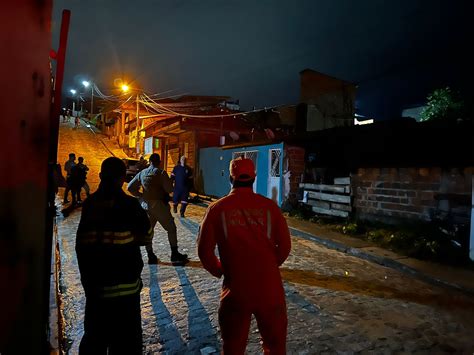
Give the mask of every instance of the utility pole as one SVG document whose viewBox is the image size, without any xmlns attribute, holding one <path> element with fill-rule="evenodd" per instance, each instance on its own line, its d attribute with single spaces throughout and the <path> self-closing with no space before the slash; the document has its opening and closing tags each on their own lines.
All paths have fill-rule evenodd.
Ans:
<svg viewBox="0 0 474 355">
<path fill-rule="evenodd" d="M 94 118 L 93 117 L 93 106 L 94 90 L 94 83 L 91 83 L 91 102 L 90 119 Z"/>
</svg>

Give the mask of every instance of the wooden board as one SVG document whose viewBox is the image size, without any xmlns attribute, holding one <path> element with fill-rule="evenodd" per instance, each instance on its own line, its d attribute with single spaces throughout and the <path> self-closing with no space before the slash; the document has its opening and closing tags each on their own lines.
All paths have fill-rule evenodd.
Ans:
<svg viewBox="0 0 474 355">
<path fill-rule="evenodd" d="M 312 210 L 316 213 L 329 215 L 341 217 L 345 218 L 348 217 L 349 213 L 345 211 L 334 210 L 332 209 L 327 209 L 316 207 L 312 207 Z"/>
<path fill-rule="evenodd" d="M 339 177 L 334 179 L 334 184 L 337 185 L 349 185 L 350 183 L 350 177 Z"/>
<path fill-rule="evenodd" d="M 308 198 L 327 201 L 342 203 L 350 204 L 351 202 L 351 197 L 349 196 L 343 195 L 339 195 L 323 193 L 322 193 L 310 191 L 308 193 Z"/>
<path fill-rule="evenodd" d="M 177 164 L 179 161 L 179 148 L 173 148 L 175 149 L 170 149 L 168 150 L 167 161 L 166 170 L 168 174 L 169 175 L 170 175 L 173 169 Z"/>
<path fill-rule="evenodd" d="M 304 183 L 300 183 L 300 185 L 298 185 L 306 190 L 326 191 L 340 193 L 344 193 L 346 192 L 345 188 L 347 187 L 343 186 L 338 186 L 330 185 L 318 184 Z"/>
<path fill-rule="evenodd" d="M 342 204 L 338 203 L 331 203 L 330 206 L 331 209 L 334 209 L 344 211 L 350 212 L 352 211 L 352 207 L 349 205 Z"/>
<path fill-rule="evenodd" d="M 330 204 L 331 203 L 322 201 L 309 199 L 306 203 L 307 204 L 311 206 L 323 208 L 330 209 Z"/>
<path fill-rule="evenodd" d="M 322 191 L 340 193 L 344 193 L 348 194 L 352 191 L 350 185 L 329 185 L 319 184 L 303 183 L 299 183 L 299 187 L 308 190 Z"/>
</svg>

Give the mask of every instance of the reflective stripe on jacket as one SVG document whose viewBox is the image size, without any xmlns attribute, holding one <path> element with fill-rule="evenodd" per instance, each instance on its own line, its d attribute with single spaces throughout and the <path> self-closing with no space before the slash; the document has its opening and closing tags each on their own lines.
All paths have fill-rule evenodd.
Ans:
<svg viewBox="0 0 474 355">
<path fill-rule="evenodd" d="M 102 292 L 102 297 L 106 298 L 110 298 L 131 295 L 137 293 L 141 290 L 142 286 L 142 283 L 140 279 L 137 279 L 137 281 L 132 283 L 124 284 L 120 284 L 112 286 L 109 286 L 103 287 Z"/>
</svg>

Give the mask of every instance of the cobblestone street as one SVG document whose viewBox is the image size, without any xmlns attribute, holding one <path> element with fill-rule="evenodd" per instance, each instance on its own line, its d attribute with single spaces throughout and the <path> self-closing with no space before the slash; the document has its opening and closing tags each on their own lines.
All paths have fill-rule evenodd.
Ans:
<svg viewBox="0 0 474 355">
<path fill-rule="evenodd" d="M 391 269 L 325 247 L 314 242 L 293 236 L 291 255 L 281 268 L 286 290 L 288 313 L 288 354 L 295 354 L 369 354 L 416 353 L 425 354 L 458 353 L 472 354 L 474 350 L 474 299 L 454 290 L 431 285 Z M 217 316 L 221 280 L 215 279 L 202 268 L 195 250 L 198 227 L 205 211 L 203 207 L 190 205 L 186 218 L 175 217 L 180 248 L 190 256 L 191 261 L 186 267 L 174 267 L 169 263 L 170 251 L 165 233 L 159 224 L 155 227 L 154 249 L 161 261 L 158 265 L 145 265 L 142 275 L 144 286 L 141 296 L 145 354 L 209 354 L 220 350 L 220 337 Z M 76 354 L 83 330 L 82 325 L 85 300 L 80 280 L 74 248 L 76 231 L 81 211 L 77 208 L 66 217 L 57 216 L 61 269 L 59 280 L 65 324 L 65 332 L 70 354 Z M 99 167 L 103 159 L 111 155 L 112 143 L 101 135 L 95 134 L 82 121 L 80 129 L 73 129 L 73 123 L 61 123 L 58 160 L 63 167 L 69 153 L 74 152 L 76 157 L 83 156 L 90 169 L 87 180 L 93 192 L 97 188 Z M 258 331 L 253 321 L 249 337 L 248 354 L 258 353 L 260 348 Z M 56 200 L 59 205 L 64 197 L 62 188 Z"/>
</svg>

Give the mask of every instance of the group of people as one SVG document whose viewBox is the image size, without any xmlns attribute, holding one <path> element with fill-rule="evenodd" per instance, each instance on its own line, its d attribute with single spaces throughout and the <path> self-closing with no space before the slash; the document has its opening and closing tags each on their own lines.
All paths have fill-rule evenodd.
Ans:
<svg viewBox="0 0 474 355">
<path fill-rule="evenodd" d="M 122 189 L 126 176 L 126 167 L 123 161 L 114 157 L 106 158 L 101 165 L 99 189 L 82 204 L 82 213 L 76 237 L 76 250 L 81 278 L 86 297 L 84 333 L 79 350 L 80 354 L 142 354 L 142 335 L 140 306 L 141 274 L 143 267 L 140 246 L 145 246 L 149 264 L 159 263 L 153 251 L 152 244 L 154 226 L 159 222 L 167 232 L 171 251 L 171 263 L 176 266 L 186 265 L 188 257 L 178 251 L 176 226 L 170 208 L 170 193 L 174 191 L 173 208 L 177 213 L 177 204 L 181 203 L 180 215 L 184 215 L 186 208 L 192 172 L 182 157 L 170 177 L 160 166 L 161 160 L 159 154 L 152 154 L 149 159 L 150 165 L 138 173 L 128 184 L 127 189 L 132 196 L 127 195 Z M 218 278 L 224 277 L 219 310 L 219 320 L 224 354 L 244 354 L 252 315 L 256 317 L 265 354 L 286 354 L 287 321 L 285 297 L 279 267 L 288 257 L 291 246 L 289 231 L 285 220 L 278 207 L 273 201 L 253 192 L 252 186 L 256 176 L 254 163 L 250 160 L 241 158 L 230 161 L 229 176 L 232 188 L 229 194 L 209 206 L 201 225 L 197 241 L 197 252 L 203 266 L 209 273 Z M 218 257 L 215 252 L 216 245 L 219 251 Z"/>
<path fill-rule="evenodd" d="M 71 191 L 72 203 L 73 205 L 82 202 L 81 195 L 81 190 L 84 189 L 88 198 L 90 194 L 90 190 L 89 186 L 87 182 L 87 175 L 89 168 L 84 163 L 84 158 L 79 156 L 77 164 L 76 161 L 76 155 L 73 153 L 69 153 L 69 158 L 64 165 L 64 169 L 66 173 L 66 185 L 65 189 L 63 202 L 64 204 L 69 203 L 68 196 Z"/>
<path fill-rule="evenodd" d="M 60 115 L 60 120 L 62 123 L 66 123 L 70 122 L 72 115 L 71 110 L 67 110 L 63 109 Z M 75 115 L 77 116 L 74 116 L 74 123 L 76 130 L 79 126 L 80 120 L 79 115 Z"/>
</svg>

